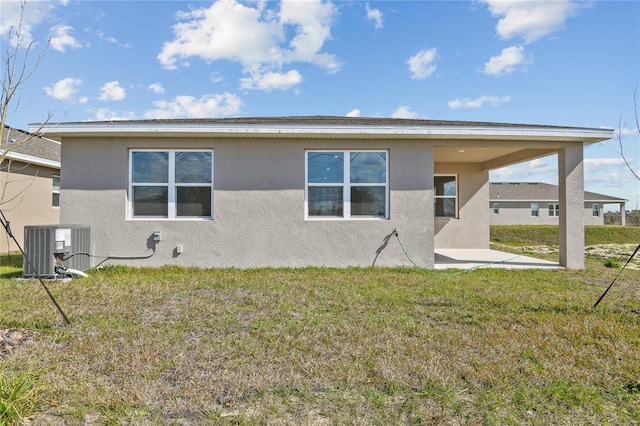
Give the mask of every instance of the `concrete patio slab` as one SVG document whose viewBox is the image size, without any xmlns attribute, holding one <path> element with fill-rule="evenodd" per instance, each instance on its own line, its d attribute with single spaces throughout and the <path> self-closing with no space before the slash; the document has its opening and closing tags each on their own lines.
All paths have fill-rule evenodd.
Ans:
<svg viewBox="0 0 640 426">
<path fill-rule="evenodd" d="M 435 269 L 439 270 L 444 269 L 461 269 L 482 268 L 487 267 L 494 268 L 517 269 L 562 269 L 558 262 L 554 262 L 511 253 L 488 249 L 435 249 Z"/>
</svg>

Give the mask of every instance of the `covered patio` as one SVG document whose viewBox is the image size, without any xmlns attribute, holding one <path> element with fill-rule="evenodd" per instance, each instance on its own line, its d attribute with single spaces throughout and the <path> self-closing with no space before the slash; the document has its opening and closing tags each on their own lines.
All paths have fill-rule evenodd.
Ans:
<svg viewBox="0 0 640 426">
<path fill-rule="evenodd" d="M 522 255 L 494 250 L 488 249 L 435 249 L 435 264 L 434 269 L 438 270 L 449 269 L 501 268 L 508 269 L 559 269 L 564 268 L 557 262 L 544 260 Z"/>
</svg>

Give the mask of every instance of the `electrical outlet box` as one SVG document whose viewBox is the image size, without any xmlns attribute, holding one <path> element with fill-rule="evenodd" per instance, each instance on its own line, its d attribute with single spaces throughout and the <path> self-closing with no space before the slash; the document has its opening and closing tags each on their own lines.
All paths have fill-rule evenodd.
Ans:
<svg viewBox="0 0 640 426">
<path fill-rule="evenodd" d="M 160 242 L 161 240 L 161 232 L 159 231 L 155 231 L 153 234 L 153 238 L 155 242 Z"/>
</svg>

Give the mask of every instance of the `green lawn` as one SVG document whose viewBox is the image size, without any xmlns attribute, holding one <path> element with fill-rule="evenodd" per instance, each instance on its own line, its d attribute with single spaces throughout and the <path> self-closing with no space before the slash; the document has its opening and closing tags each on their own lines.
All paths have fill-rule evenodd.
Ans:
<svg viewBox="0 0 640 426">
<path fill-rule="evenodd" d="M 406 268 L 215 269 L 176 268 L 138 269 L 112 267 L 90 272 L 90 278 L 47 284 L 73 323 L 67 327 L 38 282 L 0 279 L 0 327 L 34 330 L 37 336 L 0 360 L 0 408 L 10 400 L 37 424 L 292 424 L 380 424 L 540 424 L 639 424 L 640 415 L 640 270 L 626 268 L 598 308 L 591 307 L 620 270 L 589 259 L 584 271 L 502 270 L 479 269 L 453 277 Z M 15 389 L 31 390 L 23 402 Z"/>
<path fill-rule="evenodd" d="M 550 225 L 493 225 L 491 228 L 491 241 L 513 245 L 538 245 L 557 246 L 559 243 L 559 227 Z M 606 225 L 608 226 L 585 226 L 585 244 L 588 246 L 598 244 L 634 244 L 637 246 L 640 242 L 640 227 Z"/>
</svg>

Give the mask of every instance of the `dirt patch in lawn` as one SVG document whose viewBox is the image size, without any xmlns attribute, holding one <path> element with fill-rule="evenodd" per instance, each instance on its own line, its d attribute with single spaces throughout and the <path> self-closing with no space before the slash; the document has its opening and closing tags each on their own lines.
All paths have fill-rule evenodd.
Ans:
<svg viewBox="0 0 640 426">
<path fill-rule="evenodd" d="M 610 259 L 614 259 L 622 262 L 626 262 L 634 252 L 638 245 L 636 244 L 598 244 L 587 246 L 585 249 L 586 255 L 592 258 L 605 260 Z M 640 253 L 636 253 L 633 259 L 628 263 L 627 267 L 633 269 L 640 269 Z"/>
<path fill-rule="evenodd" d="M 6 328 L 0 328 L 0 360 L 14 353 L 17 348 L 22 345 L 34 341 L 37 336 L 37 332 L 28 329 Z"/>
</svg>

